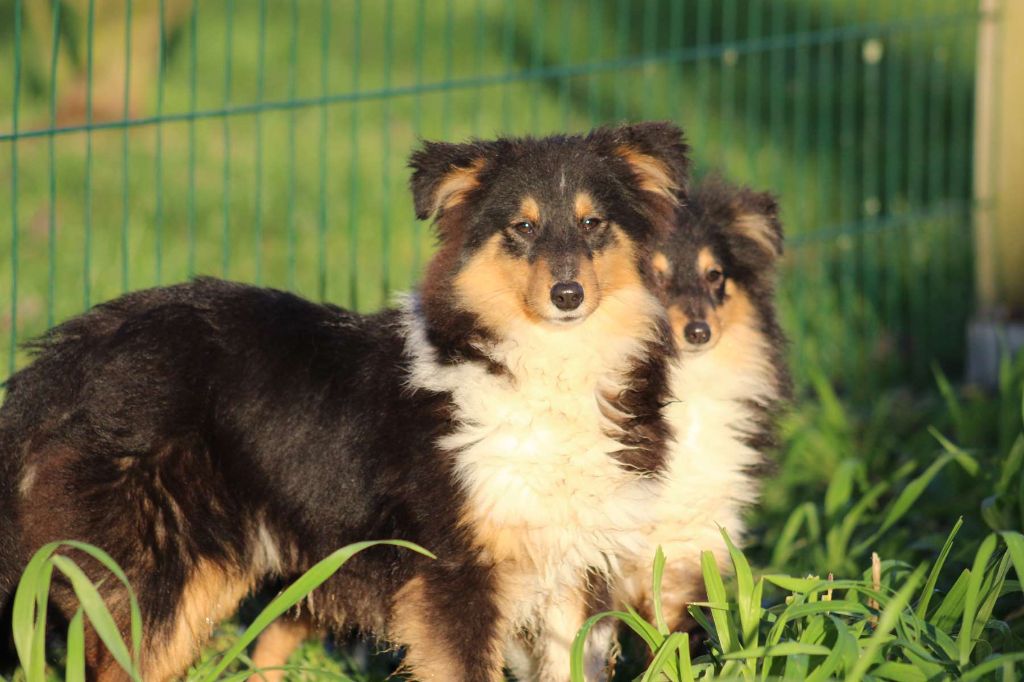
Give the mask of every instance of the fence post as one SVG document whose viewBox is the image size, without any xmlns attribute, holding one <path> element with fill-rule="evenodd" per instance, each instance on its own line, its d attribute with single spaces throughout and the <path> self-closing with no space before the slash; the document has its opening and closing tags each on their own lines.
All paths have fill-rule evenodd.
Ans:
<svg viewBox="0 0 1024 682">
<path fill-rule="evenodd" d="M 974 167 L 974 211 L 976 314 L 968 329 L 967 381 L 994 388 L 997 383 L 1000 358 L 1004 351 L 1015 352 L 1024 345 L 1024 185 L 1024 129 L 1020 122 L 1024 115 L 1024 79 L 1019 68 L 1024 64 L 1024 0 L 980 0 L 981 14 L 978 31 L 976 71 Z"/>
<path fill-rule="evenodd" d="M 981 19 L 979 24 L 975 108 L 975 138 L 974 171 L 976 287 L 978 310 L 983 316 L 1024 314 L 1024 167 L 1024 76 L 1021 71 L 1024 61 L 1024 3 L 1020 0 L 980 0 Z"/>
</svg>

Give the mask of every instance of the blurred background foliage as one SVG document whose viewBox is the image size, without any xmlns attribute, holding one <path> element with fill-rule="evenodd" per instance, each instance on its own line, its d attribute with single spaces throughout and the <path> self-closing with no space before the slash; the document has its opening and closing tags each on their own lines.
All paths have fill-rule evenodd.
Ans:
<svg viewBox="0 0 1024 682">
<path fill-rule="evenodd" d="M 91 0 L 75 0 L 26 2 L 17 22 L 13 0 L 0 0 L 0 74 L 22 74 L 0 88 L 0 148 L 11 160 L 0 166 L 0 204 L 10 207 L 0 280 L 18 285 L 16 320 L 6 311 L 0 355 L 53 322 L 126 290 L 208 273 L 283 287 L 366 310 L 385 304 L 391 291 L 411 288 L 433 244 L 429 229 L 413 221 L 404 162 L 419 137 L 453 139 L 585 130 L 598 123 L 656 118 L 679 121 L 693 145 L 698 174 L 717 168 L 738 181 L 779 192 L 789 241 L 783 303 L 801 380 L 812 363 L 851 390 L 871 391 L 888 380 L 929 381 L 932 360 L 957 374 L 963 353 L 963 326 L 972 298 L 970 199 L 976 8 L 963 0 L 873 3 L 856 0 L 611 0 L 302 2 L 283 0 L 253 2 L 168 0 L 132 4 L 129 23 L 122 0 Z M 18 97 L 18 133 L 12 135 L 14 97 Z M 23 46 L 16 71 L 15 43 Z"/>
</svg>

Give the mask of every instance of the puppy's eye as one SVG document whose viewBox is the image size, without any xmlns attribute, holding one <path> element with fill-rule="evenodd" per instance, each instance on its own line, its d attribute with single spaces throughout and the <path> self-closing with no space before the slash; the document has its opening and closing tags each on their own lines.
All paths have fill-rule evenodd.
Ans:
<svg viewBox="0 0 1024 682">
<path fill-rule="evenodd" d="M 590 216 L 580 220 L 580 225 L 584 232 L 592 232 L 604 225 L 605 221 L 598 217 Z"/>
<path fill-rule="evenodd" d="M 532 236 L 535 232 L 535 224 L 529 221 L 522 221 L 514 224 L 513 227 L 518 233 L 524 236 Z"/>
<path fill-rule="evenodd" d="M 723 271 L 717 268 L 712 268 L 707 271 L 705 275 L 706 281 L 710 284 L 714 285 L 720 283 L 724 277 Z"/>
</svg>

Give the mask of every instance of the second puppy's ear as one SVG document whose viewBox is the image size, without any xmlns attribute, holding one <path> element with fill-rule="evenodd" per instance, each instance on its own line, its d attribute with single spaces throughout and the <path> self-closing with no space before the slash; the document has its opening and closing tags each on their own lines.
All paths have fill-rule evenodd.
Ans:
<svg viewBox="0 0 1024 682">
<path fill-rule="evenodd" d="M 736 197 L 733 207 L 735 217 L 729 229 L 733 235 L 747 240 L 757 246 L 764 256 L 774 261 L 783 254 L 783 230 L 779 216 L 779 205 L 775 196 L 767 192 L 757 192 L 745 189 Z"/>
<path fill-rule="evenodd" d="M 454 143 L 424 141 L 422 147 L 411 154 L 409 165 L 413 172 L 410 182 L 416 216 L 422 220 L 441 216 L 445 211 L 463 202 L 471 192 L 479 186 L 479 175 L 497 153 L 494 144 L 482 142 Z"/>
</svg>

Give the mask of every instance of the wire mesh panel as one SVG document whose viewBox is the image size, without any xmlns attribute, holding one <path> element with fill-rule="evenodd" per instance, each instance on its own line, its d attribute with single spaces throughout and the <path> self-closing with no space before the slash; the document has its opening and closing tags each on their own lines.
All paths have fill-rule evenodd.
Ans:
<svg viewBox="0 0 1024 682">
<path fill-rule="evenodd" d="M 780 194 L 788 240 L 782 305 L 800 368 L 863 386 L 862 377 L 919 377 L 933 359 L 955 366 L 962 352 L 963 324 L 972 298 L 969 211 L 975 35 L 979 18 L 973 1 L 913 0 L 889 4 L 859 0 L 441 0 L 204 0 L 0 0 L 0 205 L 8 207 L 0 275 L 6 292 L 0 355 L 8 372 L 26 360 L 16 345 L 81 309 L 125 291 L 210 274 L 275 286 L 367 311 L 385 303 L 392 291 L 412 288 L 433 244 L 428 228 L 414 222 L 404 161 L 417 139 L 579 131 L 600 123 L 655 118 L 676 120 L 688 131 L 700 175 L 710 171 Z"/>
</svg>

